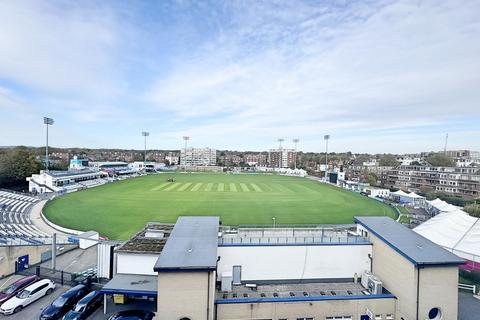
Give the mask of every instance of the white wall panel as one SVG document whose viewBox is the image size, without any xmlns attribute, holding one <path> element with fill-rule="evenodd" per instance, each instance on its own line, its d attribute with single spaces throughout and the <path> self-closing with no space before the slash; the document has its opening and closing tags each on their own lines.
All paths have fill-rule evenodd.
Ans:
<svg viewBox="0 0 480 320">
<path fill-rule="evenodd" d="M 160 254 L 151 255 L 143 254 L 121 253 L 117 253 L 117 273 L 131 274 L 152 275 L 158 275 L 153 269 L 156 262 Z"/>
<path fill-rule="evenodd" d="M 344 278 L 352 278 L 356 272 L 359 277 L 363 271 L 370 269 L 370 261 L 368 256 L 372 251 L 371 245 L 323 245 L 321 246 L 244 246 L 218 247 L 218 253 L 221 258 L 218 264 L 218 275 L 225 271 L 232 271 L 232 267 L 236 265 L 242 265 L 242 281 L 261 280 L 313 279 Z"/>
</svg>

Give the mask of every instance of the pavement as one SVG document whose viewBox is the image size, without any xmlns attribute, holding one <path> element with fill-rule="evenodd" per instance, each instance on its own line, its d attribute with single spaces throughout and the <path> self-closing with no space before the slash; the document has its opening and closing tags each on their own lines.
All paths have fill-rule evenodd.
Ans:
<svg viewBox="0 0 480 320">
<path fill-rule="evenodd" d="M 476 320 L 480 319 L 480 300 L 473 296 L 471 292 L 459 291 L 459 309 L 458 320 Z"/>
<path fill-rule="evenodd" d="M 30 219 L 34 225 L 42 231 L 50 235 L 54 233 L 58 234 L 57 235 L 57 241 L 63 239 L 67 239 L 69 235 L 53 228 L 51 227 L 42 219 L 41 214 L 43 208 L 47 201 L 48 200 L 42 200 L 38 202 L 34 204 L 34 205 L 30 210 Z"/>
<path fill-rule="evenodd" d="M 58 256 L 56 260 L 56 269 L 61 270 L 72 273 L 81 272 L 86 270 L 97 266 L 97 244 L 87 249 L 79 249 L 79 248 L 69 251 Z M 51 260 L 45 262 L 40 265 L 41 267 L 52 268 Z"/>
</svg>

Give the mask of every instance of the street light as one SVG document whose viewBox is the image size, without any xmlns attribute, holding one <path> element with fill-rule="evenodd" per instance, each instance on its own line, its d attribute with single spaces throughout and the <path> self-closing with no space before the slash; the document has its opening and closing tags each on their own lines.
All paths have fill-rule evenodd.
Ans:
<svg viewBox="0 0 480 320">
<path fill-rule="evenodd" d="M 274 217 L 272 217 L 273 223 L 273 228 L 277 227 L 276 226 L 276 218 Z"/>
<path fill-rule="evenodd" d="M 53 125 L 54 124 L 54 120 L 52 118 L 44 117 L 44 123 L 46 126 L 46 144 L 45 163 L 45 170 L 48 171 L 49 169 L 48 150 L 48 131 L 49 133 L 48 127 L 49 125 Z"/>
<path fill-rule="evenodd" d="M 296 165 L 297 163 L 297 145 L 299 141 L 299 140 L 300 139 L 297 138 L 293 139 L 293 141 L 295 145 L 295 152 L 294 167 L 295 171 L 297 169 Z"/>
<path fill-rule="evenodd" d="M 149 135 L 149 132 L 142 132 L 142 136 L 144 136 L 144 165 L 146 162 L 146 140 Z"/>
<path fill-rule="evenodd" d="M 325 160 L 325 182 L 327 182 L 327 178 L 328 162 L 328 155 L 327 157 L 328 151 L 328 142 L 330 138 L 330 135 L 324 135 L 324 139 L 326 142 Z"/>
<path fill-rule="evenodd" d="M 187 149 L 187 143 L 190 139 L 190 137 L 188 136 L 184 136 L 182 137 L 185 142 L 183 143 L 185 143 L 184 152 L 184 163 L 185 161 L 184 165 L 186 165 Z"/>
</svg>

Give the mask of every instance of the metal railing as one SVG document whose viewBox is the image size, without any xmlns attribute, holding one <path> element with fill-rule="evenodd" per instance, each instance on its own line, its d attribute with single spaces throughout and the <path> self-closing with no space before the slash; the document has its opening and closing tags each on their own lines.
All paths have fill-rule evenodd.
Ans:
<svg viewBox="0 0 480 320">
<path fill-rule="evenodd" d="M 464 284 L 459 283 L 458 286 L 458 288 L 463 290 L 472 291 L 473 294 L 477 294 L 476 285 L 472 285 Z"/>
<path fill-rule="evenodd" d="M 307 237 L 242 237 L 220 238 L 218 242 L 220 246 L 221 245 L 259 245 L 263 244 L 276 245 L 303 244 L 369 244 L 370 242 L 366 239 L 362 237 L 358 236 L 334 237 L 335 236 L 312 237 L 305 236 Z"/>
</svg>

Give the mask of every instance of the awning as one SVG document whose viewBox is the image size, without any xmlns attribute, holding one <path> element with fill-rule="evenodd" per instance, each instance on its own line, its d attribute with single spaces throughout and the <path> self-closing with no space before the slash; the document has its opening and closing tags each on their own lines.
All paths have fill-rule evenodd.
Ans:
<svg viewBox="0 0 480 320">
<path fill-rule="evenodd" d="M 122 294 L 130 296 L 143 296 L 156 297 L 158 288 L 158 276 L 154 275 L 145 275 L 123 274 L 117 274 L 102 288 L 101 292 L 105 294 Z"/>
</svg>

